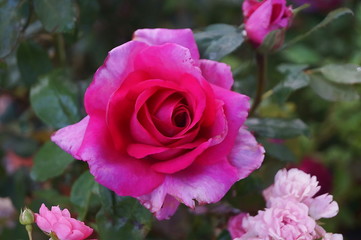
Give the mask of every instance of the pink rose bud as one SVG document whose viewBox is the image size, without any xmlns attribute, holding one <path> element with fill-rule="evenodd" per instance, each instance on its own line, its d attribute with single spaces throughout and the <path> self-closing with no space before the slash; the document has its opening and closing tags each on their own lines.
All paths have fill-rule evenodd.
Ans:
<svg viewBox="0 0 361 240">
<path fill-rule="evenodd" d="M 35 214 L 35 221 L 39 228 L 46 233 L 50 235 L 55 235 L 60 240 L 84 240 L 93 233 L 93 229 L 85 225 L 84 223 L 73 218 L 71 218 L 69 211 L 66 209 L 62 210 L 57 206 L 53 206 L 50 211 L 44 204 L 42 204 L 38 214 Z"/>
<path fill-rule="evenodd" d="M 286 0 L 265 0 L 261 1 L 255 0 L 245 0 L 242 7 L 243 9 L 245 28 L 248 38 L 255 47 L 259 47 L 268 34 L 273 31 L 279 29 L 286 30 L 284 29 L 288 28 L 291 22 L 293 14 L 291 6 L 286 6 Z M 284 30 L 278 35 L 273 49 L 276 49 L 283 45 L 284 37 Z"/>
</svg>

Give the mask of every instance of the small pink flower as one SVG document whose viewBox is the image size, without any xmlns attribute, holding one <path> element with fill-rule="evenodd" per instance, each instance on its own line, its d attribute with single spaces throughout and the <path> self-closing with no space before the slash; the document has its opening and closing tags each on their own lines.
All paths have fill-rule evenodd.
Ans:
<svg viewBox="0 0 361 240">
<path fill-rule="evenodd" d="M 242 7 L 243 9 L 245 28 L 247 36 L 252 43 L 256 47 L 260 46 L 267 35 L 271 32 L 278 29 L 282 29 L 284 30 L 289 27 L 292 19 L 293 14 L 291 6 L 286 7 L 286 0 L 264 0 L 260 1 L 256 0 L 245 0 Z M 274 48 L 278 48 L 283 44 L 284 38 L 284 31 L 278 36 L 278 40 Z"/>
<path fill-rule="evenodd" d="M 229 231 L 232 238 L 233 239 L 239 237 L 240 237 L 245 234 L 245 230 L 242 227 L 242 223 L 244 218 L 249 216 L 245 213 L 241 213 L 237 215 L 230 218 L 230 219 L 228 222 L 228 231 Z"/>
<path fill-rule="evenodd" d="M 285 198 L 293 199 L 300 202 L 312 197 L 319 191 L 320 187 L 318 184 L 317 178 L 306 173 L 300 170 L 294 168 L 289 170 L 285 169 L 279 170 L 276 175 L 274 184 L 265 190 L 264 190 L 263 194 L 266 200 L 267 201 L 272 198 L 280 197 Z"/>
<path fill-rule="evenodd" d="M 270 239 L 295 240 L 299 239 L 308 240 L 314 240 L 313 235 L 316 224 L 315 220 L 308 215 L 308 207 L 304 204 L 289 199 L 275 198 L 272 201 L 272 207 L 268 208 L 263 211 L 259 211 L 257 215 L 253 217 L 243 218 L 242 226 L 246 233 L 239 238 L 241 240 L 247 240 L 251 238 Z"/>
<path fill-rule="evenodd" d="M 69 211 L 66 209 L 62 210 L 57 206 L 53 206 L 50 211 L 44 204 L 42 204 L 38 214 L 35 214 L 35 221 L 40 229 L 48 234 L 52 233 L 56 235 L 59 240 L 83 240 L 92 234 L 93 229 L 85 225 L 84 223 L 73 218 L 71 218 Z"/>
<path fill-rule="evenodd" d="M 339 208 L 337 202 L 333 201 L 333 199 L 332 195 L 324 194 L 314 198 L 310 199 L 307 201 L 309 206 L 309 212 L 310 216 L 316 220 L 320 219 L 321 218 L 331 218 L 337 215 Z"/>
<path fill-rule="evenodd" d="M 261 165 L 264 155 L 264 149 L 256 141 L 254 137 L 244 126 L 249 108 L 249 97 L 232 91 L 233 77 L 229 66 L 215 61 L 199 59 L 199 52 L 192 31 L 188 29 L 142 29 L 136 31 L 133 40 L 111 50 L 103 65 L 99 68 L 85 94 L 85 108 L 88 115 L 78 123 L 58 130 L 52 137 L 53 141 L 66 151 L 76 158 L 87 162 L 96 181 L 120 195 L 135 197 L 159 219 L 169 218 L 176 210 L 180 202 L 192 208 L 198 203 L 213 203 L 219 201 L 235 182 L 246 177 Z"/>
</svg>

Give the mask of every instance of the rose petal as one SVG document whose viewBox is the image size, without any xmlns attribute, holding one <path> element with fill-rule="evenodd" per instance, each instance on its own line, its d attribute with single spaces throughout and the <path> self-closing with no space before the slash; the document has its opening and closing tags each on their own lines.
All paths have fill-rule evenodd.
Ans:
<svg viewBox="0 0 361 240">
<path fill-rule="evenodd" d="M 199 53 L 198 48 L 195 41 L 193 33 L 191 29 L 142 29 L 135 31 L 134 35 L 133 40 L 140 41 L 144 42 L 150 45 L 161 45 L 167 43 L 175 43 L 180 45 L 190 50 L 193 59 L 197 62 L 199 58 Z"/>
<path fill-rule="evenodd" d="M 228 158 L 232 165 L 233 165 L 237 168 L 238 172 L 239 179 L 242 179 L 248 176 L 252 172 L 260 167 L 263 161 L 265 151 L 263 147 L 259 144 L 257 142 L 254 136 L 250 132 L 243 128 L 241 128 L 237 136 L 235 144 Z"/>
<path fill-rule="evenodd" d="M 82 143 L 86 128 L 88 124 L 89 120 L 89 116 L 86 116 L 86 117 L 76 124 L 70 125 L 61 129 L 56 132 L 51 136 L 51 140 L 55 143 L 61 148 L 68 153 L 72 155 L 75 159 L 80 159 L 80 157 L 77 153 Z"/>
<path fill-rule="evenodd" d="M 204 59 L 200 60 L 200 66 L 202 73 L 204 77 L 208 82 L 223 88 L 230 90 L 234 82 L 233 77 L 230 66 L 224 63 L 222 63 L 210 60 L 209 60 Z"/>
<path fill-rule="evenodd" d="M 85 107 L 88 114 L 93 113 L 99 111 L 104 111 L 106 110 L 109 99 L 115 90 L 119 88 L 122 84 L 124 79 L 134 70 L 132 63 L 139 52 L 146 48 L 147 44 L 141 42 L 135 41 L 130 41 L 119 46 L 110 51 L 104 63 L 97 71 L 94 76 L 91 85 L 87 89 L 85 94 L 84 101 Z"/>
<path fill-rule="evenodd" d="M 150 168 L 150 164 L 145 161 L 140 160 L 130 157 L 115 150 L 104 119 L 95 117 L 91 117 L 86 132 L 83 143 L 79 151 L 79 155 L 84 161 L 88 161 L 90 171 L 95 177 L 96 181 L 114 191 L 119 195 L 124 196 L 137 196 L 149 193 L 151 191 L 164 181 L 164 176 L 154 171 Z"/>
</svg>

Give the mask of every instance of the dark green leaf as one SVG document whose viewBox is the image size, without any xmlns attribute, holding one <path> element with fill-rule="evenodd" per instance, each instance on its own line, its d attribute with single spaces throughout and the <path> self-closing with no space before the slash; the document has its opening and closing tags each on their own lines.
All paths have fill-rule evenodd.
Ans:
<svg viewBox="0 0 361 240">
<path fill-rule="evenodd" d="M 279 160 L 286 162 L 296 162 L 297 159 L 296 158 L 292 151 L 285 145 L 282 143 L 274 143 L 269 140 L 261 140 L 260 142 L 264 147 L 266 151 L 266 154 L 268 154 L 273 157 Z"/>
<path fill-rule="evenodd" d="M 82 221 L 83 221 L 87 213 L 92 193 L 94 192 L 98 184 L 94 181 L 94 177 L 87 171 L 81 175 L 75 182 L 72 187 L 71 192 L 70 199 L 72 203 L 76 206 L 78 214 L 78 219 Z"/>
<path fill-rule="evenodd" d="M 255 132 L 262 137 L 278 139 L 283 139 L 296 137 L 302 135 L 309 135 L 309 131 L 307 126 L 302 120 L 298 119 L 291 119 L 269 118 L 265 118 L 261 119 L 255 118 L 251 118 L 246 121 L 246 125 L 248 126 L 250 131 L 254 131 Z"/>
<path fill-rule="evenodd" d="M 32 169 L 31 174 L 32 178 L 38 181 L 44 181 L 51 178 L 61 175 L 65 170 L 69 164 L 73 162 L 73 157 L 59 148 L 56 144 L 49 141 L 43 145 L 37 153 L 34 158 L 34 165 Z"/>
<path fill-rule="evenodd" d="M 0 0 L 0 58 L 1 58 L 9 54 L 13 49 L 17 43 L 21 30 L 23 26 L 21 22 L 22 18 L 21 19 L 20 9 L 22 2 L 21 0 Z"/>
<path fill-rule="evenodd" d="M 140 240 L 144 239 L 144 235 L 142 233 L 141 228 L 140 228 L 134 224 L 123 219 L 113 215 L 102 208 L 96 216 L 96 223 L 98 228 L 97 231 L 99 235 L 101 240 L 114 240 L 125 239 Z"/>
<path fill-rule="evenodd" d="M 310 30 L 307 32 L 293 39 L 286 44 L 284 45 L 282 49 L 286 48 L 295 43 L 302 40 L 307 37 L 314 32 L 326 26 L 331 23 L 338 18 L 346 14 L 353 14 L 353 13 L 350 9 L 346 8 L 340 8 L 330 12 L 322 21 Z"/>
<path fill-rule="evenodd" d="M 75 92 L 76 88 L 71 83 L 65 73 L 58 71 L 56 71 L 41 78 L 39 82 L 31 88 L 30 95 L 31 104 L 34 111 L 41 120 L 50 125 L 56 128 L 60 128 L 73 123 L 77 122 L 80 118 L 79 114 L 77 97 Z"/>
<path fill-rule="evenodd" d="M 52 65 L 50 60 L 46 52 L 38 45 L 32 42 L 23 42 L 19 47 L 17 51 L 17 61 L 19 69 L 23 82 L 28 86 L 30 86 L 36 82 L 40 76 L 46 74 L 52 69 Z"/>
<path fill-rule="evenodd" d="M 311 87 L 314 91 L 316 93 L 321 97 L 326 100 L 333 101 L 352 101 L 360 99 L 360 96 L 357 91 L 353 86 L 338 84 L 331 82 L 326 79 L 320 74 L 318 74 L 314 73 L 309 75 L 311 80 L 310 85 Z"/>
<path fill-rule="evenodd" d="M 357 65 L 351 64 L 330 64 L 315 70 L 321 72 L 327 79 L 335 83 L 346 84 L 352 84 L 361 83 L 361 67 Z"/>
<path fill-rule="evenodd" d="M 203 32 L 195 33 L 195 38 L 201 53 L 203 59 L 204 58 L 214 60 L 218 60 L 229 54 L 235 50 L 243 43 L 244 39 L 242 32 L 242 30 L 230 25 L 222 24 L 215 24 L 208 26 Z"/>
<path fill-rule="evenodd" d="M 34 0 L 34 7 L 37 14 L 45 29 L 50 32 L 68 32 L 72 30 L 75 26 L 76 17 L 75 8 L 72 0 L 61 0 L 63 1 L 55 0 Z"/>
<path fill-rule="evenodd" d="M 286 75 L 284 80 L 283 80 L 279 83 L 272 89 L 273 93 L 272 98 L 278 102 L 278 104 L 280 104 L 284 103 L 292 92 L 301 88 L 306 87 L 309 83 L 309 77 L 302 71 L 307 68 L 307 65 L 295 65 L 285 64 L 280 66 L 279 65 L 278 70 Z"/>
<path fill-rule="evenodd" d="M 50 205 L 59 205 L 63 206 L 71 204 L 68 197 L 61 194 L 57 191 L 53 189 L 42 189 L 34 192 L 34 196 L 38 199 L 44 201 Z"/>
</svg>

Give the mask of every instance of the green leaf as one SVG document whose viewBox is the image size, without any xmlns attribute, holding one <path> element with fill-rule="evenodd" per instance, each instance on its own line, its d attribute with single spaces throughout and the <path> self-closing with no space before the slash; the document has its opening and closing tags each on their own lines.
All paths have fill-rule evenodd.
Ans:
<svg viewBox="0 0 361 240">
<path fill-rule="evenodd" d="M 30 86 L 36 82 L 40 76 L 46 74 L 52 69 L 52 65 L 50 60 L 46 52 L 38 45 L 32 42 L 23 42 L 19 47 L 17 51 L 17 61 L 19 69 L 23 82 L 28 86 Z"/>
<path fill-rule="evenodd" d="M 273 89 L 273 93 L 272 98 L 280 104 L 283 104 L 287 99 L 292 92 L 301 88 L 306 87 L 309 83 L 309 76 L 304 73 L 303 70 L 307 68 L 309 66 L 305 65 L 304 65 L 283 64 L 278 67 L 278 70 L 282 73 L 286 75 L 285 79 L 278 83 Z"/>
<path fill-rule="evenodd" d="M 68 79 L 69 77 L 64 72 L 56 71 L 41 78 L 39 82 L 31 88 L 30 94 L 31 106 L 38 117 L 43 121 L 53 127 L 60 128 L 74 123 L 80 120 L 76 91 L 76 87 L 74 87 Z"/>
<path fill-rule="evenodd" d="M 75 8 L 72 0 L 61 0 L 63 1 L 55 0 L 34 0 L 34 7 L 35 11 L 43 25 L 45 29 L 49 32 L 68 32 L 72 30 L 75 26 L 76 16 Z"/>
<path fill-rule="evenodd" d="M 274 143 L 266 139 L 260 141 L 261 143 L 264 147 L 266 151 L 266 154 L 268 154 L 273 157 L 284 162 L 296 162 L 297 159 L 296 158 L 294 154 L 287 146 L 282 143 Z"/>
<path fill-rule="evenodd" d="M 326 100 L 333 101 L 350 101 L 359 100 L 360 96 L 357 91 L 353 86 L 343 85 L 345 84 L 339 84 L 331 82 L 324 78 L 321 74 L 313 73 L 314 74 L 309 74 L 311 80 L 310 85 L 313 90 L 317 94 L 322 98 Z"/>
<path fill-rule="evenodd" d="M 20 12 L 21 8 L 21 5 L 23 1 L 19 0 L 0 0 L 0 58 L 4 57 L 10 53 L 15 47 L 18 41 L 23 25 L 21 21 L 22 17 Z"/>
<path fill-rule="evenodd" d="M 216 24 L 208 26 L 204 31 L 205 32 L 200 32 L 195 34 L 195 38 L 199 47 L 203 59 L 204 58 L 214 60 L 220 60 L 220 59 L 236 50 L 244 41 L 244 37 L 242 33 L 242 29 L 239 29 L 233 26 L 224 24 Z"/>
<path fill-rule="evenodd" d="M 254 131 L 259 135 L 266 138 L 283 139 L 291 138 L 303 135 L 309 136 L 309 131 L 307 126 L 302 120 L 298 119 L 292 119 L 270 118 L 265 118 L 261 119 L 255 118 L 249 118 L 246 122 L 246 124 L 249 128 L 250 131 Z"/>
<path fill-rule="evenodd" d="M 352 84 L 361 83 L 361 67 L 357 65 L 351 64 L 330 64 L 315 70 L 321 72 L 323 75 L 325 77 L 332 82 L 336 83 L 345 84 Z"/>
<path fill-rule="evenodd" d="M 77 179 L 73 185 L 71 190 L 70 201 L 74 204 L 77 209 L 78 215 L 78 219 L 82 221 L 84 220 L 87 213 L 92 193 L 94 192 L 98 184 L 94 181 L 94 177 L 87 171 L 86 171 Z"/>
<path fill-rule="evenodd" d="M 34 165 L 31 172 L 31 176 L 34 180 L 39 181 L 44 181 L 51 178 L 61 175 L 65 170 L 68 166 L 74 160 L 72 156 L 65 152 L 61 149 L 54 143 L 49 141 L 44 144 L 36 154 L 34 158 Z"/>
<path fill-rule="evenodd" d="M 295 43 L 302 40 L 307 37 L 314 32 L 326 26 L 331 23 L 338 18 L 344 15 L 349 14 L 353 15 L 353 11 L 347 8 L 340 8 L 330 12 L 322 21 L 310 30 L 307 32 L 291 40 L 286 44 L 282 47 L 282 49 L 286 48 Z"/>
</svg>

